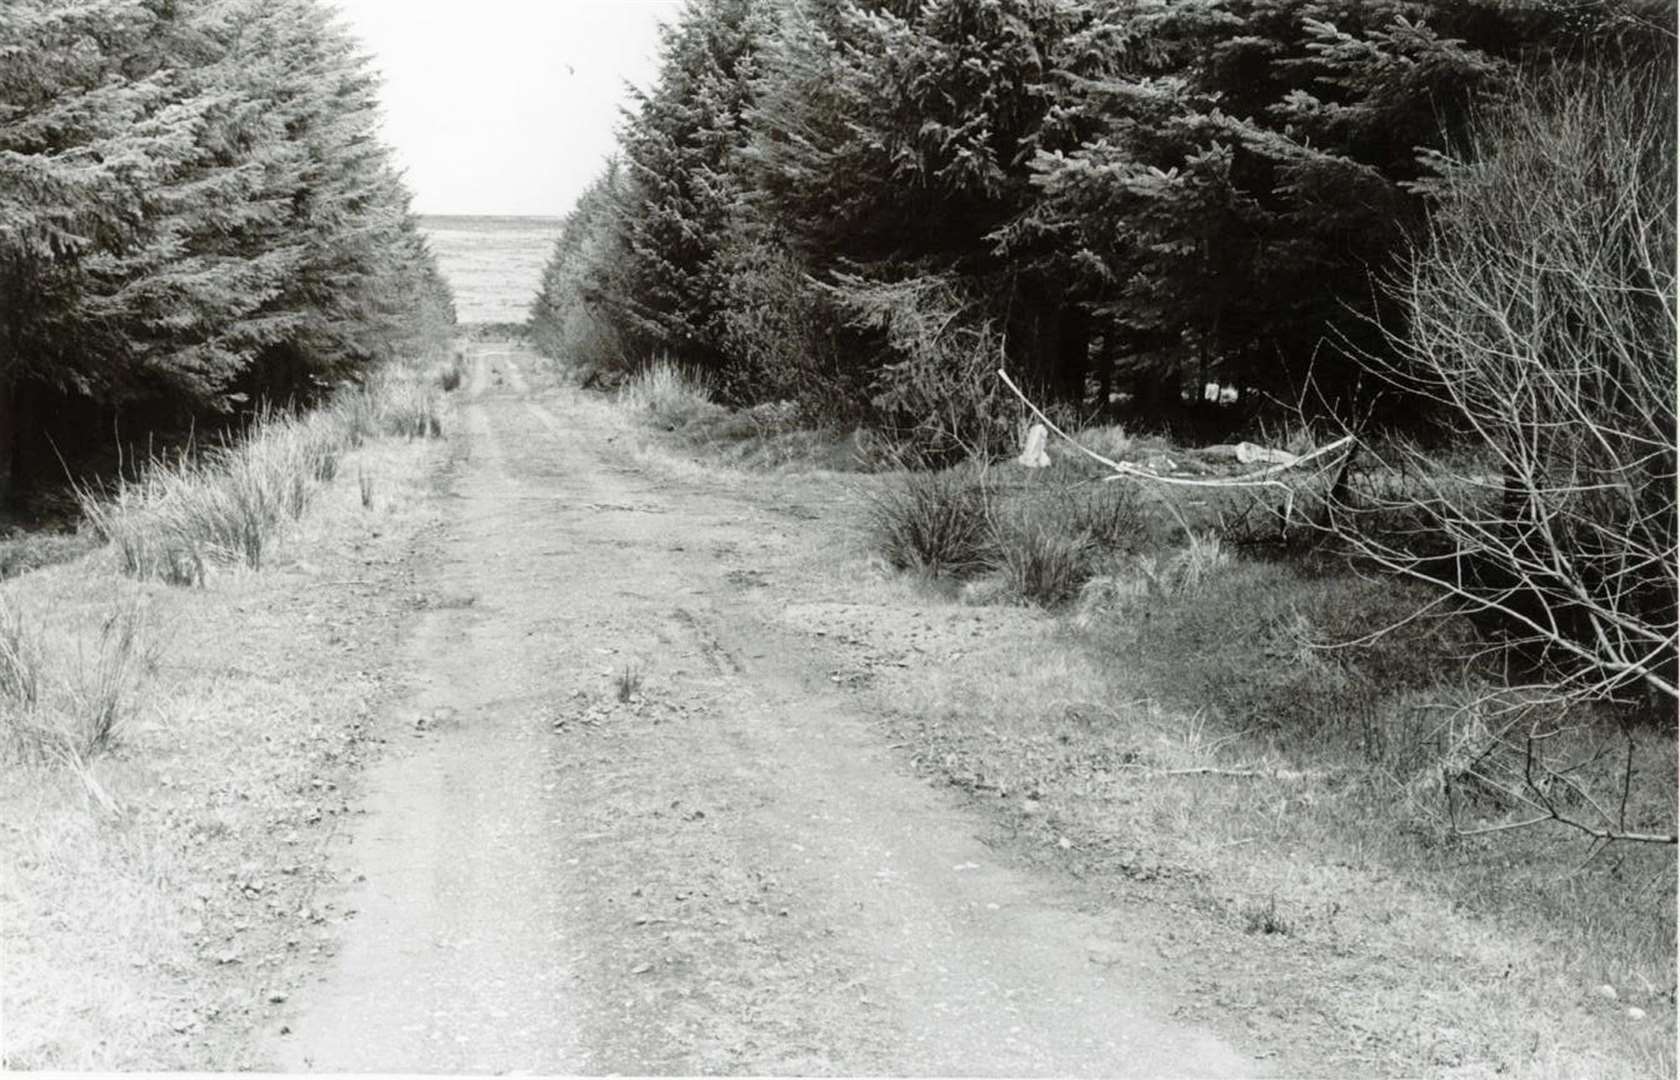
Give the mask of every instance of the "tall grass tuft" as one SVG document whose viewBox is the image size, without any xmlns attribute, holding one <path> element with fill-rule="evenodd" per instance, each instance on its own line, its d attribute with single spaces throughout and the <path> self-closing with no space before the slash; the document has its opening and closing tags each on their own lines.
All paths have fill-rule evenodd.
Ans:
<svg viewBox="0 0 1680 1080">
<path fill-rule="evenodd" d="M 443 414 L 445 406 L 432 386 L 417 381 L 385 379 L 367 391 L 376 400 L 375 412 L 382 432 L 391 436 L 412 439 L 441 438 L 445 433 Z"/>
<path fill-rule="evenodd" d="M 240 442 L 227 441 L 194 459 L 154 460 L 139 480 L 123 480 L 112 490 L 77 490 L 82 512 L 97 536 L 115 549 L 121 568 L 131 576 L 184 585 L 202 585 L 209 565 L 232 563 L 260 569 L 276 540 L 303 516 L 320 487 L 336 478 L 342 452 L 380 434 L 418 439 L 442 437 L 444 406 L 437 391 L 420 379 L 381 374 L 359 387 L 346 390 L 328 408 L 302 417 L 272 412 L 259 415 Z"/>
<path fill-rule="evenodd" d="M 0 599 L 0 752 L 6 759 L 67 764 L 80 768 L 115 745 L 157 658 L 150 646 L 145 610 L 138 598 L 117 604 L 105 617 L 96 642 L 79 641 L 73 646 L 49 650 L 39 626 L 5 601 Z"/>
<path fill-rule="evenodd" d="M 648 415 L 655 424 L 668 430 L 678 431 L 699 419 L 711 418 L 726 411 L 712 400 L 712 388 L 703 376 L 663 358 L 645 367 L 626 383 L 621 391 L 621 400 L 634 410 Z"/>
<path fill-rule="evenodd" d="M 1076 598 L 1085 584 L 1093 577 L 1095 564 L 1100 550 L 1088 532 L 1069 533 L 1047 523 L 1026 522 L 995 525 L 988 558 L 991 569 L 1000 576 L 1004 595 L 1045 607 L 1058 607 Z"/>
<path fill-rule="evenodd" d="M 90 656 L 84 651 L 80 656 L 71 680 L 69 729 L 65 732 L 70 749 L 82 762 L 110 748 L 116 739 L 119 725 L 129 710 L 144 673 L 146 658 L 142 642 L 145 626 L 144 608 L 136 601 L 114 609 L 103 622 L 97 643 Z"/>
<path fill-rule="evenodd" d="M 868 521 L 877 547 L 894 567 L 939 575 L 963 576 L 985 569 L 989 563 L 995 496 L 984 473 L 977 476 L 960 470 L 913 471 L 869 493 Z"/>
<path fill-rule="evenodd" d="M 40 699 L 41 652 L 37 636 L 20 611 L 0 596 L 0 706 L 9 714 L 31 713 Z"/>
<path fill-rule="evenodd" d="M 257 419 L 243 442 L 226 442 L 195 461 L 153 462 L 140 482 L 123 481 L 113 495 L 105 498 L 85 489 L 79 492 L 83 513 L 97 533 L 116 548 L 123 568 L 129 575 L 180 584 L 201 584 L 209 561 L 241 562 L 256 570 L 282 527 L 301 518 L 319 485 L 335 476 L 343 438 L 326 417 L 297 418 L 269 413 Z"/>
</svg>

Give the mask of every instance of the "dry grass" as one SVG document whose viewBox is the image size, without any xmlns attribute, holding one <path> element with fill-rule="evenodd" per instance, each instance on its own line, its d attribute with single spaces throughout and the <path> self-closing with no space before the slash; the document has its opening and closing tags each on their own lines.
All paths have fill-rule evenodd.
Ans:
<svg viewBox="0 0 1680 1080">
<path fill-rule="evenodd" d="M 374 437 L 442 438 L 445 406 L 434 388 L 413 369 L 397 368 L 374 374 L 363 386 L 346 391 L 328 408 L 303 416 L 273 413 L 259 416 L 240 441 L 230 440 L 197 457 L 152 462 L 139 480 L 121 480 L 112 491 L 78 489 L 80 505 L 94 536 L 111 546 L 123 571 L 133 577 L 181 585 L 202 585 L 213 567 L 238 565 L 260 570 L 272 549 L 304 514 L 318 491 L 337 476 L 341 455 Z"/>
<path fill-rule="evenodd" d="M 431 515 L 430 473 L 439 459 L 438 444 L 385 439 L 342 451 L 340 475 L 313 483 L 307 512 L 287 526 L 287 542 L 266 549 L 261 573 L 211 575 L 200 590 L 168 588 L 126 575 L 116 559 L 52 566 L 0 586 L 0 718 L 6 722 L 7 782 L 0 790 L 0 863 L 8 867 L 0 908 L 7 943 L 0 960 L 0 1065 L 9 1069 L 231 1071 L 260 1064 L 243 1057 L 253 1029 L 273 1017 L 268 995 L 297 981 L 299 957 L 329 948 L 338 912 L 315 910 L 314 887 L 326 874 L 326 844 L 385 686 L 373 676 L 391 658 L 407 597 L 400 584 L 401 558 Z M 379 505 L 363 508 L 355 474 L 380 476 Z M 98 751 L 74 754 L 41 752 L 53 744 Z M 15 724 L 29 700 L 29 731 Z"/>
<path fill-rule="evenodd" d="M 131 593 L 115 600 L 93 626 L 54 631 L 40 613 L 27 611 L 0 594 L 0 762 L 8 766 L 23 764 L 65 765 L 77 771 L 118 744 L 158 662 L 158 641 L 149 626 L 145 597 Z"/>
<path fill-rule="evenodd" d="M 657 426 L 667 431 L 679 431 L 700 420 L 728 416 L 727 410 L 713 401 L 711 388 L 700 374 L 668 360 L 660 360 L 650 364 L 635 374 L 620 391 L 620 400 L 627 408 L 644 415 Z"/>
<path fill-rule="evenodd" d="M 1043 808 L 1016 823 L 1080 873 L 1151 881 L 1157 898 L 1182 897 L 1206 913 L 1213 928 L 1187 961 L 1217 972 L 1229 998 L 1327 1017 L 1339 1037 L 1323 1049 L 1343 1072 L 1418 1074 L 1465 1066 L 1549 1076 L 1670 1074 L 1674 1067 L 1674 865 L 1672 850 L 1625 846 L 1582 865 L 1587 847 L 1561 826 L 1472 838 L 1454 833 L 1441 783 L 1443 765 L 1474 740 L 1474 714 L 1437 707 L 1466 701 L 1467 690 L 1441 681 L 1453 671 L 1454 627 L 1420 624 L 1367 647 L 1325 650 L 1318 643 L 1407 609 L 1412 599 L 1349 576 L 1234 560 L 1176 595 L 1142 583 L 1106 611 L 992 637 L 961 659 L 893 677 L 877 688 L 895 735 L 942 780 L 973 788 L 1008 818 L 1026 795 Z M 1675 777 L 1670 733 L 1639 732 L 1635 757 L 1650 773 L 1630 810 L 1631 820 L 1672 828 Z M 1509 812 L 1483 795 L 1478 813 L 1497 821 Z M 1241 942 L 1257 938 L 1288 943 L 1258 954 Z M 1618 1006 L 1593 997 L 1602 983 L 1618 988 Z M 1630 1005 L 1646 1010 L 1643 1022 L 1624 1015 Z"/>
</svg>

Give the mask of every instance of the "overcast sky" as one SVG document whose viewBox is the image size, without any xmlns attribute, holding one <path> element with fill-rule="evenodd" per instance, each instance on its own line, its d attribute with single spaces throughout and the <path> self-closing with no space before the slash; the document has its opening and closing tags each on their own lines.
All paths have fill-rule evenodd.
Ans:
<svg viewBox="0 0 1680 1080">
<path fill-rule="evenodd" d="M 610 152 L 626 81 L 647 87 L 656 70 L 657 24 L 675 17 L 682 0 L 334 0 L 384 76 L 385 138 L 395 149 L 421 213 L 564 214 Z"/>
</svg>

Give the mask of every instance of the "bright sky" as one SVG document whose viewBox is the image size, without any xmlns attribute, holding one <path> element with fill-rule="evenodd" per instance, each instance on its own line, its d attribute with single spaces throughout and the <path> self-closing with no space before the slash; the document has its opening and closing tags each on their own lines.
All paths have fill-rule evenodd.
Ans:
<svg viewBox="0 0 1680 1080">
<path fill-rule="evenodd" d="M 334 0 L 384 76 L 385 140 L 394 147 L 421 213 L 565 214 L 610 152 L 627 81 L 645 88 L 656 73 L 657 24 L 674 19 L 682 0 Z"/>
</svg>

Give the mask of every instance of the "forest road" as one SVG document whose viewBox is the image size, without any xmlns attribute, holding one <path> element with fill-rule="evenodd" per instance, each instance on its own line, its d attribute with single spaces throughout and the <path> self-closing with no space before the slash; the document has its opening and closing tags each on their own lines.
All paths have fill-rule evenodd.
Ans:
<svg viewBox="0 0 1680 1080">
<path fill-rule="evenodd" d="M 978 812 L 916 778 L 822 666 L 811 640 L 763 616 L 779 595 L 751 581 L 824 523 L 785 513 L 743 486 L 674 479 L 641 465 L 605 409 L 569 389 L 531 391 L 539 359 L 507 343 L 474 344 L 449 518 L 405 660 L 412 697 L 386 729 L 400 734 L 365 778 L 364 814 L 334 856 L 360 875 L 335 900 L 354 912 L 335 961 L 286 1005 L 287 1034 L 270 1033 L 256 1061 L 277 1071 L 1194 1076 L 1256 1075 L 1262 1068 L 1207 1031 L 1170 1020 L 1158 954 L 1126 936 L 1126 912 L 1094 906 L 1069 883 L 1019 865 L 981 842 Z"/>
</svg>

